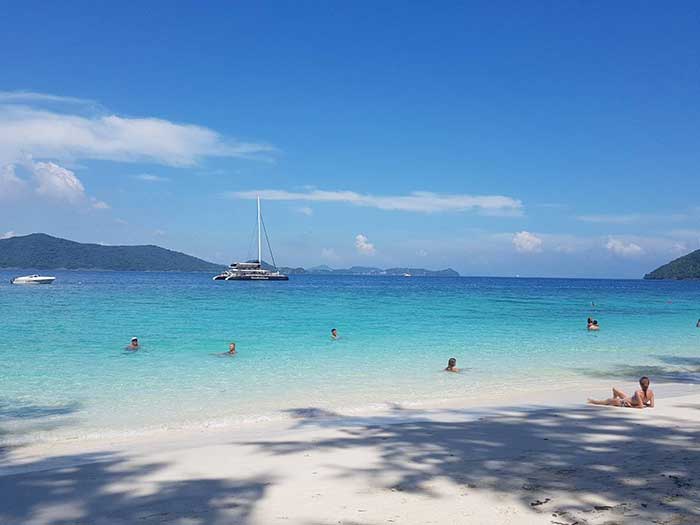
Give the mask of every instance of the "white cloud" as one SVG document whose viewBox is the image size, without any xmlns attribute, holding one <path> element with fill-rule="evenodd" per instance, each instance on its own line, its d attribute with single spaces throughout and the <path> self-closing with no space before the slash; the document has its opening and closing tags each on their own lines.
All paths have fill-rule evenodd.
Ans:
<svg viewBox="0 0 700 525">
<path fill-rule="evenodd" d="M 427 257 L 428 255 L 428 251 L 422 248 L 417 251 L 417 255 L 421 257 Z"/>
<path fill-rule="evenodd" d="M 74 205 L 85 206 L 99 210 L 110 209 L 109 204 L 93 197 L 88 197 L 82 183 L 72 170 L 68 169 L 53 162 L 35 162 L 28 158 L 19 166 L 29 178 L 25 179 L 19 178 L 16 174 L 16 166 L 12 164 L 0 168 L 0 196 L 21 198 L 32 194 L 24 190 L 33 190 L 34 194 L 45 200 L 60 202 L 66 202 Z"/>
<path fill-rule="evenodd" d="M 413 192 L 407 195 L 389 196 L 378 196 L 370 194 L 362 194 L 351 191 L 334 191 L 312 190 L 305 192 L 292 192 L 284 190 L 269 190 L 227 192 L 225 195 L 230 198 L 241 199 L 254 199 L 258 196 L 266 200 L 289 201 L 336 202 L 348 203 L 357 206 L 370 207 L 385 210 L 394 210 L 425 213 L 473 210 L 492 215 L 518 215 L 522 213 L 522 205 L 521 201 L 505 196 L 492 195 L 478 196 L 463 194 L 438 194 L 430 192 Z"/>
<path fill-rule="evenodd" d="M 85 198 L 85 191 L 82 184 L 72 171 L 62 167 L 52 162 L 36 162 L 29 164 L 33 175 L 37 183 L 36 192 L 42 196 L 57 200 L 64 200 L 73 203 L 75 203 Z"/>
<path fill-rule="evenodd" d="M 20 104 L 47 103 L 73 104 L 87 106 L 99 106 L 98 103 L 92 100 L 75 97 L 55 95 L 42 93 L 23 91 L 15 91 L 11 92 L 5 91 L 0 91 L 0 104 L 7 103 Z"/>
<path fill-rule="evenodd" d="M 17 235 L 16 234 L 14 231 L 8 231 L 3 234 L 0 234 L 0 239 L 8 239 L 13 237 Z"/>
<path fill-rule="evenodd" d="M 136 175 L 133 177 L 141 181 L 150 182 L 167 182 L 171 180 L 169 178 L 156 175 L 152 174 L 145 173 L 143 174 Z"/>
<path fill-rule="evenodd" d="M 355 238 L 355 246 L 359 254 L 373 256 L 376 252 L 374 244 L 370 242 L 366 236 L 362 234 L 357 234 Z"/>
<path fill-rule="evenodd" d="M 512 242 L 516 250 L 517 251 L 523 253 L 537 253 L 542 251 L 543 240 L 536 235 L 527 231 L 522 231 L 513 235 Z"/>
<path fill-rule="evenodd" d="M 622 240 L 609 237 L 605 246 L 607 250 L 616 255 L 627 257 L 633 257 L 643 253 L 641 246 L 633 242 L 626 242 Z"/>
<path fill-rule="evenodd" d="M 88 206 L 93 209 L 103 210 L 111 208 L 106 202 L 87 196 L 82 182 L 66 165 L 73 166 L 78 159 L 94 159 L 127 162 L 151 162 L 163 165 L 186 166 L 196 164 L 202 157 L 248 157 L 275 151 L 270 145 L 238 141 L 224 136 L 208 128 L 190 124 L 181 124 L 157 118 L 130 118 L 109 114 L 96 102 L 78 98 L 31 92 L 0 92 L 0 199 L 6 200 L 31 196 L 29 190 L 32 185 L 34 196 Z M 170 179 L 156 175 L 142 174 L 135 177 L 146 182 L 163 182 Z M 21 169 L 22 178 L 16 174 L 16 168 Z"/>
<path fill-rule="evenodd" d="M 275 151 L 270 145 L 238 141 L 225 137 L 208 128 L 190 124 L 180 124 L 157 118 L 130 118 L 113 115 L 84 116 L 75 114 L 63 113 L 17 104 L 16 94 L 5 94 L 5 98 L 0 97 L 0 165 L 16 163 L 30 155 L 36 158 L 61 160 L 96 159 L 129 162 L 151 162 L 174 166 L 193 166 L 202 157 L 248 157 Z M 27 101 L 25 93 L 24 102 L 36 101 L 41 95 L 51 99 L 51 95 L 32 94 Z"/>
<path fill-rule="evenodd" d="M 23 191 L 26 187 L 26 183 L 16 175 L 15 166 L 11 164 L 3 166 L 0 166 L 0 199 L 9 199 L 14 197 Z"/>
<path fill-rule="evenodd" d="M 111 207 L 110 205 L 103 201 L 97 199 L 93 197 L 94 198 L 90 198 L 90 203 L 92 208 L 95 209 L 110 209 Z"/>
<path fill-rule="evenodd" d="M 312 216 L 313 214 L 313 210 L 311 207 L 305 206 L 303 207 L 297 208 L 296 211 L 304 215 L 308 216 Z"/>
</svg>

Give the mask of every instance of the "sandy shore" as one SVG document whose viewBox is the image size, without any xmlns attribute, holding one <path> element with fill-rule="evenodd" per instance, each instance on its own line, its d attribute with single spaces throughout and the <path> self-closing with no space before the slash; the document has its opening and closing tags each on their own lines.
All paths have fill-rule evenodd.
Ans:
<svg viewBox="0 0 700 525">
<path fill-rule="evenodd" d="M 619 409 L 574 403 L 489 407 L 414 409 L 396 407 L 364 417 L 344 417 L 311 408 L 298 410 L 285 425 L 164 435 L 148 439 L 107 443 L 64 443 L 0 450 L 0 524 L 61 524 L 161 523 L 184 525 L 235 524 L 468 524 L 529 524 L 568 525 L 628 523 L 700 524 L 700 393 L 660 399 L 654 410 Z"/>
</svg>

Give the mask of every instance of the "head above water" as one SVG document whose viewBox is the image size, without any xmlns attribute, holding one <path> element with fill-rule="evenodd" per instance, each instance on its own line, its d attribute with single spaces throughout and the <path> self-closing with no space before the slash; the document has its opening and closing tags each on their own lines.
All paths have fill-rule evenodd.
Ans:
<svg viewBox="0 0 700 525">
<path fill-rule="evenodd" d="M 229 342 L 229 352 L 233 353 L 233 352 L 237 351 L 235 349 L 236 345 L 235 342 L 231 342 L 230 344 Z"/>
<path fill-rule="evenodd" d="M 331 333 L 333 336 L 337 335 L 337 330 L 336 328 L 332 328 L 331 331 Z"/>
<path fill-rule="evenodd" d="M 640 378 L 639 383 L 642 389 L 642 390 L 646 392 L 650 384 L 650 379 L 646 376 L 644 376 Z"/>
<path fill-rule="evenodd" d="M 456 358 L 452 357 L 453 358 L 449 358 L 447 368 L 450 369 L 455 367 L 456 365 Z"/>
<path fill-rule="evenodd" d="M 132 337 L 131 340 L 131 344 L 134 345 L 138 345 L 138 338 L 136 337 Z"/>
</svg>

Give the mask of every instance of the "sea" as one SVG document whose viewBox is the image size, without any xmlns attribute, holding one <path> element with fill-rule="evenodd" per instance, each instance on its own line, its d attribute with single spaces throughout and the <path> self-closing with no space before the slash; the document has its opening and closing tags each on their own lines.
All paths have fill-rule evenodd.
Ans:
<svg viewBox="0 0 700 525">
<path fill-rule="evenodd" d="M 167 429 L 235 427 L 283 418 L 302 410 L 351 413 L 394 404 L 416 406 L 461 400 L 497 398 L 506 392 L 526 400 L 529 390 L 581 389 L 593 379 L 609 379 L 633 386 L 640 374 L 647 373 L 655 386 L 665 382 L 692 385 L 700 384 L 700 282 L 514 278 L 456 278 L 294 275 L 286 282 L 214 282 L 207 273 L 109 272 L 56 271 L 53 285 L 11 286 L 10 278 L 33 271 L 0 271 L 0 444 L 138 435 Z M 442 371 L 452 356 L 462 371 L 453 375 Z M 588 316 L 599 320 L 600 332 L 586 331 Z M 124 350 L 135 335 L 142 346 L 136 353 Z M 237 356 L 226 356 L 229 342 L 236 342 Z M 330 339 L 331 328 L 338 329 L 339 339 Z"/>
</svg>

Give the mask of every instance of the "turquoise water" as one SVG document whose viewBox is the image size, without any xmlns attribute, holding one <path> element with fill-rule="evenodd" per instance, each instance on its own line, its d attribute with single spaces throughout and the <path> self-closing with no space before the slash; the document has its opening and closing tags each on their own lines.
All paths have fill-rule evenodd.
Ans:
<svg viewBox="0 0 700 525">
<path fill-rule="evenodd" d="M 292 276 L 288 282 L 213 282 L 208 274 L 180 273 L 52 272 L 58 280 L 51 286 L 11 286 L 8 281 L 16 272 L 0 272 L 0 315 L 3 339 L 0 348 L 0 440 L 7 442 L 114 435 L 163 428 L 231 424 L 278 417 L 287 409 L 305 407 L 349 410 L 389 402 L 423 402 L 485 396 L 508 390 L 558 387 L 591 379 L 593 370 L 614 374 L 639 366 L 657 366 L 658 380 L 679 378 L 690 384 L 698 377 L 684 365 L 700 356 L 700 330 L 694 327 L 700 315 L 700 282 L 657 282 L 604 280 Z M 440 373 L 452 355 L 465 370 L 458 375 Z M 584 322 L 592 314 L 603 326 L 599 333 L 587 333 Z M 123 351 L 133 335 L 138 336 L 143 348 L 134 354 Z M 233 358 L 214 355 L 227 350 L 228 341 L 235 341 L 240 354 Z M 337 327 L 341 338 L 331 342 L 330 328 Z"/>
</svg>

